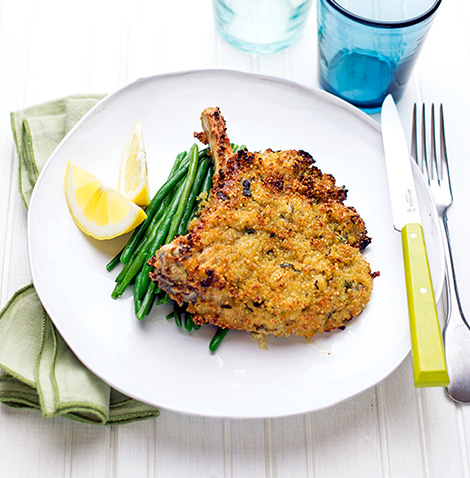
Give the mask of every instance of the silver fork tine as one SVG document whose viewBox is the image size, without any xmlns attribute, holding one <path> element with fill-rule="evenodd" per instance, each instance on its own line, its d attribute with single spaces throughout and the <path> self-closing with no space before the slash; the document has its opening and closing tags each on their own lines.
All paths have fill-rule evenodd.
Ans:
<svg viewBox="0 0 470 478">
<path fill-rule="evenodd" d="M 445 133 L 444 122 L 444 117 L 443 106 L 441 103 L 440 108 L 440 157 L 441 161 L 440 165 L 441 167 L 440 171 L 439 180 L 444 182 L 444 186 L 448 188 L 450 195 L 452 201 L 453 199 L 451 184 L 449 168 L 448 163 L 447 150 Z"/>
<path fill-rule="evenodd" d="M 440 186 L 440 177 L 439 173 L 441 168 L 439 168 L 437 155 L 436 142 L 436 132 L 435 111 L 434 102 L 431 106 L 431 167 L 430 176 L 431 182 L 435 177 Z M 442 163 L 442 157 L 441 159 L 441 165 Z"/>
<path fill-rule="evenodd" d="M 420 166 L 418 158 L 417 141 L 418 132 L 417 131 L 417 107 L 416 102 L 413 107 L 412 126 L 411 147 L 411 155 L 415 162 Z"/>
<path fill-rule="evenodd" d="M 429 175 L 426 175 L 427 171 L 427 152 L 425 136 L 426 128 L 424 118 L 424 104 L 421 120 L 421 130 L 419 135 L 418 131 L 419 127 L 418 114 L 417 104 L 415 103 L 413 107 L 412 127 L 411 148 L 411 156 L 415 161 L 422 173 L 426 176 L 426 179 L 429 183 Z M 418 153 L 422 152 L 422 154 Z"/>
<path fill-rule="evenodd" d="M 424 171 L 429 185 L 432 177 L 430 173 L 429 166 L 427 150 L 426 137 L 426 115 L 425 106 L 423 103 L 422 110 L 422 129 L 421 142 L 422 160 L 421 169 L 424 174 Z"/>
</svg>

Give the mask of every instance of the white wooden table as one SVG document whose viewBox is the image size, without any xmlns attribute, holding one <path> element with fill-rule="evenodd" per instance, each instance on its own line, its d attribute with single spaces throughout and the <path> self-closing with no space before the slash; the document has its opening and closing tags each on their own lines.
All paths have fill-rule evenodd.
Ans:
<svg viewBox="0 0 470 478">
<path fill-rule="evenodd" d="M 205 419 L 163 411 L 158 419 L 119 427 L 103 427 L 79 424 L 63 418 L 42 419 L 39 413 L 0 407 L 0 477 L 205 477 L 209 478 L 264 477 L 466 477 L 470 476 L 470 407 L 458 406 L 447 399 L 442 389 L 414 389 L 409 356 L 397 370 L 375 387 L 350 400 L 323 411 L 289 418 L 258 420 Z M 17 162 L 9 121 L 9 112 L 71 93 L 109 93 L 140 77 L 181 70 L 219 67 L 258 72 L 290 79 L 317 88 L 316 15 L 312 10 L 305 35 L 296 46 L 280 54 L 264 57 L 241 53 L 224 43 L 215 33 L 211 0 L 132 0 L 83 0 L 79 3 L 60 0 L 0 0 L 0 301 L 2 306 L 17 289 L 30 282 L 26 243 L 26 214 L 17 190 Z M 470 4 L 465 0 L 444 0 L 399 109 L 406 128 L 410 130 L 413 101 L 444 102 L 455 204 L 450 213 L 450 225 L 464 304 L 470 312 L 470 288 L 468 244 L 470 233 L 470 142 L 467 137 L 470 126 Z"/>
</svg>

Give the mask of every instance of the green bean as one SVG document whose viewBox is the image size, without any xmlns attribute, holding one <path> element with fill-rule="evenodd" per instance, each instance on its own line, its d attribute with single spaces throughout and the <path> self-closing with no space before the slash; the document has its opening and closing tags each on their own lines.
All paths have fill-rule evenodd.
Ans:
<svg viewBox="0 0 470 478">
<path fill-rule="evenodd" d="M 209 153 L 209 148 L 205 148 L 201 150 L 199 150 L 198 160 L 202 160 L 205 157 L 211 157 L 207 154 Z"/>
<path fill-rule="evenodd" d="M 194 144 L 191 149 L 189 154 L 190 158 L 190 166 L 187 174 L 181 199 L 176 210 L 171 222 L 170 227 L 168 231 L 165 243 L 171 242 L 175 235 L 185 209 L 186 204 L 188 200 L 189 195 L 196 176 L 197 169 L 199 158 L 199 152 L 197 144 Z"/>
<path fill-rule="evenodd" d="M 178 169 L 179 169 L 181 162 L 187 155 L 187 153 L 185 150 L 177 155 L 169 175 L 170 176 Z"/>
<path fill-rule="evenodd" d="M 122 282 L 123 279 L 127 273 L 133 262 L 141 250 L 144 245 L 144 241 L 142 241 L 134 251 L 132 254 L 130 259 L 128 263 L 124 264 L 124 266 L 121 271 L 115 279 L 116 284 L 117 283 Z"/>
<path fill-rule="evenodd" d="M 172 200 L 170 206 L 161 219 L 158 225 L 145 240 L 144 245 L 129 269 L 126 275 L 114 290 L 112 294 L 113 299 L 119 297 L 125 290 L 134 277 L 141 272 L 142 266 L 152 257 L 154 253 L 163 243 L 168 231 L 172 219 L 178 206 L 184 190 L 185 183 L 183 183 L 178 190 Z M 145 289 L 139 291 L 139 299 L 145 293 Z M 144 275 L 143 280 L 147 280 Z"/>
<path fill-rule="evenodd" d="M 202 185 L 200 188 L 198 195 L 199 201 L 201 196 L 203 193 L 209 193 L 212 185 L 212 178 L 214 170 L 211 165 L 207 172 Z M 185 224 L 184 224 L 186 228 L 185 233 L 190 222 L 195 218 L 197 213 L 199 209 L 199 203 L 196 203 L 193 207 Z"/>
<path fill-rule="evenodd" d="M 121 262 L 125 264 L 128 262 L 133 252 L 137 246 L 140 240 L 145 233 L 155 214 L 162 200 L 177 183 L 188 171 L 190 162 L 186 157 L 181 162 L 180 166 L 168 179 L 152 199 L 149 205 L 146 209 L 147 218 L 135 229 L 130 239 L 126 245 L 121 256 Z"/>
<path fill-rule="evenodd" d="M 163 213 L 165 211 L 166 211 L 171 201 L 171 192 L 163 199 L 160 205 L 161 211 L 159 210 L 148 227 L 147 232 L 153 228 L 156 222 Z M 210 159 L 206 156 L 207 151 L 206 149 L 199 153 L 199 160 L 203 160 L 200 165 L 205 165 Z M 179 183 L 176 185 L 175 189 L 179 188 L 179 187 L 185 179 L 181 179 Z M 190 199 L 192 193 L 194 188 L 191 188 Z M 198 165 L 198 172 L 200 169 Z M 197 175 L 195 180 L 196 182 Z"/>
<path fill-rule="evenodd" d="M 197 168 L 199 157 L 197 145 L 193 145 L 190 152 L 191 164 L 187 175 L 183 185 L 183 190 L 175 211 L 175 207 L 172 207 L 167 219 L 171 219 L 171 221 L 165 240 L 162 242 L 163 236 L 157 241 L 153 248 L 149 252 L 146 263 L 150 259 L 158 248 L 164 243 L 168 243 L 173 239 L 174 235 L 175 224 L 179 224 L 184 206 L 192 189 L 193 182 L 197 176 Z M 134 289 L 134 293 L 138 294 L 139 299 L 145 295 L 149 280 L 148 274 L 152 269 L 152 267 L 144 264 L 137 278 L 136 283 L 137 285 Z M 162 226 L 162 232 L 164 229 Z"/>
<path fill-rule="evenodd" d="M 151 251 L 158 235 L 159 228 L 157 226 L 152 233 L 152 234 L 147 237 L 146 240 L 139 245 L 138 252 L 133 260 L 127 265 L 126 272 L 116 286 L 112 294 L 112 298 L 116 299 L 124 293 L 124 291 L 141 269 L 147 257 L 149 250 Z M 162 223 L 166 217 L 162 217 L 161 222 Z"/>
<path fill-rule="evenodd" d="M 187 172 L 190 165 L 190 158 L 187 157 L 186 152 L 184 152 L 177 156 L 176 160 L 178 167 L 174 166 L 172 170 L 173 172 L 157 193 L 152 199 L 149 205 L 146 209 L 147 217 L 134 231 L 130 239 L 126 245 L 121 256 L 121 262 L 127 263 L 142 237 L 146 232 L 148 227 L 152 221 L 154 215 L 163 199 Z M 207 153 L 208 149 L 207 148 L 199 152 L 199 157 L 204 157 Z"/>
<path fill-rule="evenodd" d="M 185 328 L 188 332 L 191 331 L 194 327 L 193 316 L 187 311 L 185 311 Z"/>
<path fill-rule="evenodd" d="M 152 269 L 152 267 L 147 265 L 148 261 L 161 246 L 165 242 L 172 219 L 182 199 L 185 183 L 183 183 L 178 190 L 171 203 L 169 208 L 159 224 L 151 246 L 147 250 L 147 254 L 145 258 L 142 262 L 137 281 L 139 285 L 137 290 L 135 291 L 141 299 L 145 293 L 149 280 L 148 274 Z"/>
<path fill-rule="evenodd" d="M 246 146 L 244 145 L 239 145 L 232 143 L 231 142 L 232 152 L 235 153 L 239 150 L 246 149 Z"/>
<path fill-rule="evenodd" d="M 175 322 L 177 327 L 180 328 L 182 327 L 181 316 L 181 310 L 178 305 L 175 305 L 174 310 L 174 314 Z"/>
<path fill-rule="evenodd" d="M 193 186 L 189 195 L 187 203 L 180 222 L 177 229 L 177 234 L 182 235 L 186 233 L 188 224 L 191 218 L 193 217 L 194 205 L 197 197 L 200 193 L 202 183 L 205 178 L 208 169 L 210 165 L 210 161 L 207 157 L 201 161 L 201 162 L 197 170 L 196 176 L 194 180 Z"/>
<path fill-rule="evenodd" d="M 135 293 L 134 295 L 134 305 L 135 315 L 137 316 L 139 310 L 140 310 L 142 303 L 142 302 Z"/>
<path fill-rule="evenodd" d="M 219 327 L 213 337 L 209 345 L 209 348 L 212 353 L 216 353 L 215 352 L 230 329 L 226 328 L 221 328 Z"/>
<path fill-rule="evenodd" d="M 157 285 L 152 281 L 146 292 L 144 297 L 138 310 L 136 314 L 137 318 L 140 320 L 149 314 L 151 308 L 155 300 L 156 294 L 155 290 Z"/>
<path fill-rule="evenodd" d="M 175 191 L 177 191 L 181 184 L 182 180 L 176 184 L 175 188 L 163 199 L 158 208 L 152 220 L 149 224 L 145 232 L 143 238 L 148 237 L 160 221 L 163 216 L 167 210 L 170 203 L 171 203 L 172 197 Z"/>
<path fill-rule="evenodd" d="M 148 240 L 152 233 L 154 233 L 156 228 L 158 228 L 161 221 L 162 221 L 164 213 L 167 212 L 167 206 L 157 213 L 152 222 L 151 227 L 149 226 L 146 234 L 141 242 L 137 246 L 137 247 L 132 254 L 130 259 L 127 264 L 125 264 L 119 275 L 116 277 L 115 282 L 122 282 L 122 281 L 128 272 L 131 267 L 133 267 L 135 261 L 145 244 L 149 245 L 146 241 Z M 161 204 L 164 205 L 164 203 Z"/>
<path fill-rule="evenodd" d="M 112 271 L 120 262 L 120 258 L 123 250 L 122 248 L 108 263 L 106 266 L 106 268 L 108 271 Z"/>
<path fill-rule="evenodd" d="M 203 192 L 209 193 L 212 186 L 212 181 L 214 173 L 214 169 L 212 165 L 208 171 L 201 187 L 201 193 L 205 193 Z"/>
<path fill-rule="evenodd" d="M 143 265 L 141 270 L 136 279 L 136 284 L 138 284 L 134 289 L 134 293 L 138 293 L 138 298 L 141 299 L 143 295 L 148 284 L 148 274 L 152 269 L 152 267 L 146 265 L 146 262 L 152 257 L 156 250 L 149 249 L 149 252 Z M 148 237 L 156 227 L 158 227 L 164 215 L 171 203 L 171 199 L 170 196 L 165 197 L 160 206 L 162 210 L 158 212 L 154 218 L 149 226 L 147 231 L 145 237 Z M 182 186 L 184 181 L 182 180 L 176 187 L 176 193 Z"/>
<path fill-rule="evenodd" d="M 147 236 L 152 229 L 156 226 L 163 215 L 167 209 L 171 201 L 174 191 L 178 189 L 181 183 L 185 179 L 181 179 L 174 187 L 173 189 L 169 189 L 167 195 L 163 199 L 160 204 L 152 220 L 149 224 L 145 233 Z M 178 169 L 180 164 L 182 160 L 186 158 L 188 152 L 184 151 L 177 156 L 169 176 L 171 176 Z"/>
<path fill-rule="evenodd" d="M 212 180 L 214 173 L 214 169 L 211 165 L 207 172 L 202 185 L 199 192 L 198 196 L 201 197 L 204 193 L 209 194 L 210 190 L 212 186 Z M 188 223 L 195 217 L 199 207 L 198 203 L 193 209 L 189 219 Z"/>
<path fill-rule="evenodd" d="M 142 246 L 139 252 L 133 261 L 129 263 L 129 267 L 127 268 L 125 273 L 120 281 L 116 284 L 115 288 L 111 294 L 112 298 L 116 299 L 121 296 L 134 278 L 141 268 L 144 262 L 147 255 L 148 248 L 149 248 L 152 240 L 147 240 Z"/>
<path fill-rule="evenodd" d="M 183 185 L 181 194 L 177 204 L 172 202 L 167 217 L 167 223 L 160 225 L 161 234 L 149 252 L 146 263 L 150 259 L 163 243 L 167 243 L 171 241 L 175 235 L 176 229 L 181 219 L 182 214 L 196 176 L 197 168 L 199 157 L 197 144 L 190 149 L 191 164 L 185 181 Z M 139 274 L 136 281 L 139 285 L 133 291 L 138 294 L 139 299 L 143 297 L 149 282 L 148 275 L 152 268 L 144 263 L 142 269 Z M 163 234 L 167 230 L 165 240 Z"/>
<path fill-rule="evenodd" d="M 159 288 L 157 288 L 156 293 L 157 294 L 156 303 L 157 305 L 161 305 L 165 303 L 165 298 L 169 298 L 167 293 Z"/>
<path fill-rule="evenodd" d="M 155 227 L 155 226 L 165 211 L 171 199 L 171 189 L 169 192 L 163 199 L 155 213 L 153 218 L 149 225 L 149 228 Z M 119 262 L 121 262 L 121 257 L 125 247 L 116 254 L 116 255 L 106 266 L 107 270 L 110 271 L 116 267 Z M 187 156 L 187 152 L 185 151 L 180 153 L 176 158 L 169 176 L 171 176 L 178 168 L 182 160 Z M 122 278 L 126 271 L 121 271 L 121 274 L 116 277 L 116 282 L 120 282 Z M 126 266 L 136 257 L 131 255 L 130 260 L 124 265 Z M 135 249 L 133 253 L 134 254 L 136 249 Z"/>
<path fill-rule="evenodd" d="M 210 190 L 212 182 L 212 178 L 214 173 L 214 169 L 210 165 L 206 172 L 204 179 L 199 191 L 198 195 L 199 195 L 204 192 L 208 193 Z M 198 206 L 199 205 L 195 205 L 192 209 L 192 213 L 190 217 L 190 221 L 195 215 L 196 210 L 197 212 Z M 192 329 L 193 328 L 197 330 L 201 327 L 200 326 L 195 324 L 194 323 L 191 318 L 192 325 Z M 167 293 L 166 298 L 168 298 L 168 294 Z M 185 325 L 186 327 L 186 323 L 185 321 Z M 189 322 L 188 325 L 189 327 Z"/>
<path fill-rule="evenodd" d="M 152 267 L 147 264 L 149 257 L 153 256 L 154 252 L 149 251 L 147 260 L 144 263 L 141 270 L 138 275 L 136 281 L 138 284 L 134 290 L 134 292 L 139 298 L 143 298 L 146 292 L 149 285 L 150 279 L 149 274 L 152 270 Z"/>
<path fill-rule="evenodd" d="M 133 292 L 134 296 L 138 299 L 142 299 L 145 293 L 147 285 L 148 285 L 148 281 L 145 276 L 151 271 L 151 267 L 146 264 L 146 261 L 144 261 L 141 270 L 137 273 Z M 148 272 L 146 273 L 146 269 Z"/>
</svg>

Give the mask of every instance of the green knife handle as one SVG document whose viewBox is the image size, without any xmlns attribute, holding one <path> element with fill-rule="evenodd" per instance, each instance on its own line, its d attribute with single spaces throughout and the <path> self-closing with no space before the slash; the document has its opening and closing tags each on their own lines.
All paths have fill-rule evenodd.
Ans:
<svg viewBox="0 0 470 478">
<path fill-rule="evenodd" d="M 444 349 L 431 279 L 422 226 L 416 222 L 405 226 L 402 230 L 402 236 L 406 283 L 410 324 L 414 378 L 416 387 L 441 386 L 445 387 L 450 383 L 447 371 Z"/>
</svg>

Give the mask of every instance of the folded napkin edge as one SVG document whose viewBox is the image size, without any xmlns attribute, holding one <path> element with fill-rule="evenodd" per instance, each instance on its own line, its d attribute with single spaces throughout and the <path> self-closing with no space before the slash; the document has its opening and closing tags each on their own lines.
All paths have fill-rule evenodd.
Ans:
<svg viewBox="0 0 470 478">
<path fill-rule="evenodd" d="M 0 403 L 11 408 L 31 408 L 35 410 L 39 410 L 41 408 L 37 402 L 37 397 L 34 393 L 28 394 L 24 392 L 9 392 L 7 393 L 0 393 Z"/>
<path fill-rule="evenodd" d="M 11 408 L 32 408 L 40 410 L 45 417 L 64 416 L 81 422 L 104 425 L 109 424 L 118 425 L 160 416 L 158 409 L 128 397 L 120 402 L 109 403 L 109 408 L 90 402 L 92 406 L 91 410 L 85 400 L 70 402 L 54 403 L 60 407 L 54 411 L 45 409 L 40 402 L 40 384 L 0 365 L 5 381 L 12 384 L 4 391 L 0 391 L 0 403 Z M 52 100 L 10 113 L 10 120 L 17 156 L 19 160 L 18 169 L 19 179 L 18 186 L 21 198 L 27 210 L 30 196 L 34 182 L 43 166 L 42 160 L 47 156 L 41 153 L 37 156 L 38 164 L 34 160 L 34 151 L 38 144 L 32 136 L 29 119 L 31 119 L 31 125 L 41 124 L 41 118 L 49 114 L 53 116 L 61 112 L 65 105 L 72 99 L 73 113 L 69 119 L 71 127 L 80 119 L 80 115 L 86 114 L 86 103 L 80 100 L 93 100 L 97 102 L 87 102 L 93 107 L 108 95 L 103 94 L 83 95 L 72 95 Z M 0 319 L 3 313 L 20 294 L 32 289 L 36 295 L 33 283 L 18 290 L 0 311 Z M 44 320 L 50 320 L 43 308 Z M 34 388 L 34 392 L 29 393 L 26 387 Z M 24 392 L 19 386 L 20 382 L 24 384 Z M 54 374 L 51 382 L 56 382 Z M 53 383 L 55 391 L 58 383 Z M 44 135 L 50 130 L 45 129 Z M 55 142 L 56 135 L 52 135 Z M 14 381 L 19 384 L 13 386 Z M 65 106 L 66 111 L 70 106 Z M 56 345 L 52 348 L 56 351 Z M 31 165 L 31 155 L 33 160 Z M 53 360 L 55 364 L 55 355 Z"/>
</svg>

